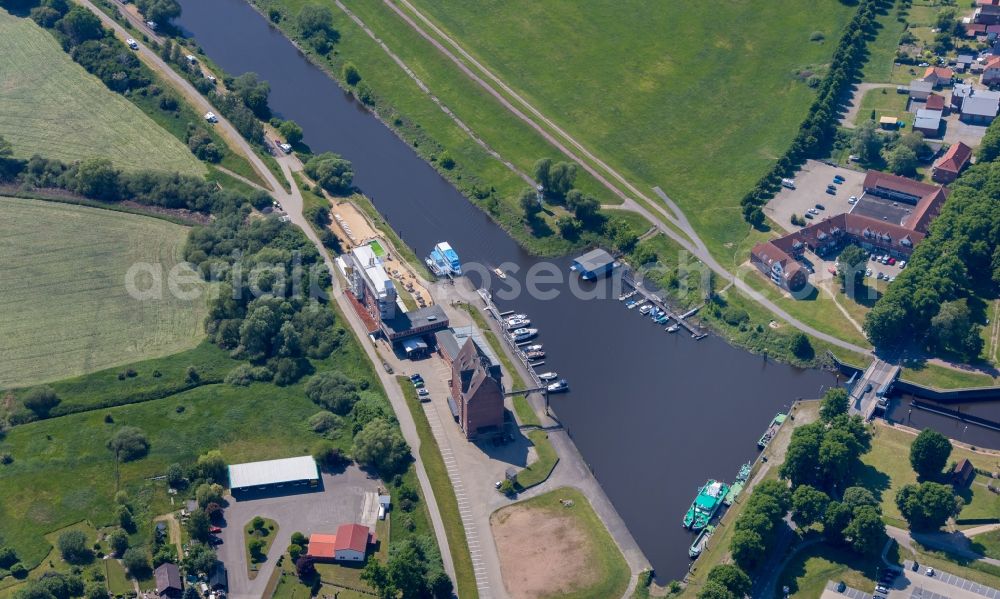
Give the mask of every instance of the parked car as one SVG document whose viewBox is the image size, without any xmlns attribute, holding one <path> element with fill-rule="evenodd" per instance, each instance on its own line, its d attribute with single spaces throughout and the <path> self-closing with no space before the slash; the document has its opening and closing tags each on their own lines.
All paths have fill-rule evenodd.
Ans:
<svg viewBox="0 0 1000 599">
<path fill-rule="evenodd" d="M 878 256 L 874 254 L 871 254 L 870 256 L 870 260 L 872 261 L 876 261 L 878 260 Z"/>
<path fill-rule="evenodd" d="M 872 270 L 871 268 L 867 268 L 865 274 L 866 277 L 870 277 L 872 274 Z"/>
<path fill-rule="evenodd" d="M 877 586 L 876 587 L 876 592 L 884 594 L 886 594 L 889 592 L 887 587 L 880 585 Z"/>
<path fill-rule="evenodd" d="M 873 385 L 870 383 L 869 382 L 866 386 L 863 394 L 866 394 L 872 391 Z"/>
<path fill-rule="evenodd" d="M 422 376 L 419 374 L 414 374 L 409 377 L 409 378 L 411 381 L 422 380 Z"/>
<path fill-rule="evenodd" d="M 133 50 L 138 50 L 139 46 L 136 40 L 135 39 L 130 37 L 126 40 L 126 44 Z"/>
<path fill-rule="evenodd" d="M 821 210 L 825 210 L 825 206 L 824 205 L 820 203 L 816 203 L 815 206 L 816 209 Z"/>
<path fill-rule="evenodd" d="M 935 571 L 933 567 L 928 567 L 925 572 L 926 576 L 932 577 L 935 575 Z"/>
<path fill-rule="evenodd" d="M 888 264 L 890 265 L 894 265 L 896 264 L 896 260 L 892 257 L 891 256 L 888 260 Z"/>
<path fill-rule="evenodd" d="M 857 196 L 853 196 L 853 194 L 848 200 L 850 204 L 855 204 L 858 200 Z"/>
<path fill-rule="evenodd" d="M 418 380 L 413 382 L 415 388 L 419 389 L 424 388 L 425 385 L 423 380 Z"/>
<path fill-rule="evenodd" d="M 814 218 L 811 212 L 806 212 L 804 215 L 805 218 L 810 220 Z"/>
<path fill-rule="evenodd" d="M 898 265 L 900 269 L 904 269 L 905 268 L 907 263 L 905 260 L 901 260 Z"/>
<path fill-rule="evenodd" d="M 207 122 L 212 123 L 216 123 L 218 122 L 218 118 L 212 111 L 205 113 L 204 118 Z"/>
<path fill-rule="evenodd" d="M 210 529 L 210 533 L 213 534 L 217 534 L 222 532 L 221 528 L 217 526 L 211 526 Z"/>
<path fill-rule="evenodd" d="M 837 592 L 844 592 L 846 589 L 846 585 L 843 581 L 839 581 L 836 587 Z"/>
<path fill-rule="evenodd" d="M 836 195 L 836 189 L 834 188 L 828 188 L 824 191 L 828 194 L 831 195 Z"/>
</svg>

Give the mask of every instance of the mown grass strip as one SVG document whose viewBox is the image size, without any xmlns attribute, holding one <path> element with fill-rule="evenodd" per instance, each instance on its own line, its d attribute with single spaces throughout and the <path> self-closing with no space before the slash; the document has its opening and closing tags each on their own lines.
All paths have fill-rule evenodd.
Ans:
<svg viewBox="0 0 1000 599">
<path fill-rule="evenodd" d="M 455 494 L 436 440 L 433 435 L 426 415 L 413 386 L 406 377 L 396 376 L 397 381 L 403 393 L 414 420 L 420 441 L 419 454 L 431 485 L 443 522 L 456 574 L 456 586 L 459 597 L 478 597 L 478 593 L 470 553 Z"/>
</svg>

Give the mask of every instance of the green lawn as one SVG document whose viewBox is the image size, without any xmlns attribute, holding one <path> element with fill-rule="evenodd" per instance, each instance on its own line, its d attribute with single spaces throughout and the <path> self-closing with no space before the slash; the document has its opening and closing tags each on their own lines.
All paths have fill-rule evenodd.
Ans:
<svg viewBox="0 0 1000 599">
<path fill-rule="evenodd" d="M 628 584 L 631 575 L 629 567 L 614 541 L 584 495 L 574 488 L 560 488 L 538 496 L 500 509 L 491 518 L 491 523 L 505 511 L 522 510 L 539 510 L 556 517 L 569 517 L 584 532 L 590 555 L 586 565 L 587 569 L 598 572 L 598 582 L 586 588 L 575 587 L 569 592 L 559 594 L 560 599 L 580 599 L 596 597 L 621 597 Z M 565 500 L 572 501 L 571 507 L 567 507 L 561 502 Z"/>
<path fill-rule="evenodd" d="M 828 581 L 843 581 L 849 586 L 869 593 L 874 592 L 877 562 L 873 560 L 863 558 L 849 551 L 836 548 L 821 543 L 805 549 L 795 555 L 782 572 L 779 579 L 778 587 L 788 586 L 791 592 L 789 596 L 793 599 L 815 599 L 822 595 Z"/>
<path fill-rule="evenodd" d="M 910 446 L 915 436 L 905 431 L 887 426 L 876 426 L 871 450 L 861 458 L 866 467 L 861 476 L 861 484 L 871 490 L 881 501 L 882 511 L 887 523 L 906 529 L 906 523 L 895 503 L 895 497 L 898 490 L 907 484 L 915 483 L 918 479 L 909 462 Z M 967 504 L 958 517 L 959 524 L 963 520 L 976 520 L 984 518 L 996 518 L 1000 511 L 1000 496 L 988 491 L 983 484 L 983 477 L 977 476 L 970 487 L 961 493 Z M 949 461 L 957 461 L 967 457 L 977 468 L 989 470 L 995 467 L 994 461 L 987 456 L 974 453 L 959 447 L 954 447 Z"/>
<path fill-rule="evenodd" d="M 417 396 L 415 388 L 406 377 L 396 376 L 397 381 L 404 395 L 415 424 L 420 441 L 420 458 L 432 487 L 445 529 L 449 547 L 456 570 L 456 590 L 461 597 L 479 597 L 470 553 L 454 490 L 441 454 L 439 446 L 432 432 L 424 410 Z"/>
<path fill-rule="evenodd" d="M 855 123 L 859 124 L 870 119 L 874 109 L 876 124 L 882 116 L 896 117 L 907 124 L 901 130 L 905 132 L 912 126 L 914 115 L 906 110 L 908 96 L 904 94 L 898 94 L 894 88 L 878 88 L 870 90 L 863 96 Z"/>
<path fill-rule="evenodd" d="M 989 386 L 998 385 L 997 380 L 987 374 L 958 370 L 928 363 L 908 363 L 903 370 L 899 378 L 915 383 L 941 389 L 948 389 Z"/>
<path fill-rule="evenodd" d="M 592 1 L 472 3 L 453 0 L 420 0 L 413 3 L 532 104 L 646 193 L 658 184 L 681 206 L 714 253 L 723 256 L 726 243 L 737 242 L 747 234 L 740 219 L 739 199 L 790 143 L 814 96 L 796 72 L 822 72 L 853 9 L 840 2 L 824 0 L 804 11 L 792 0 L 757 3 L 667 3 Z M 823 34 L 825 41 L 809 41 L 815 31 Z M 486 115 L 469 123 L 476 130 Z"/>
<path fill-rule="evenodd" d="M 113 211 L 35 200 L 0 198 L 0 252 L 5 257 L 0 264 L 0 326 L 0 388 L 26 385 L 76 375 L 192 348 L 204 337 L 203 322 L 206 312 L 206 285 L 199 280 L 180 289 L 197 291 L 199 297 L 183 299 L 170 292 L 168 274 L 181 260 L 188 229 L 163 220 Z M 132 266 L 147 264 L 134 279 L 137 290 L 154 290 L 149 272 L 162 272 L 162 294 L 151 299 L 137 299 L 127 290 L 127 274 Z"/>
<path fill-rule="evenodd" d="M 548 434 L 542 430 L 536 430 L 526 433 L 537 453 L 538 459 L 518 472 L 515 486 L 518 491 L 526 490 L 546 480 L 558 462 L 558 456 L 548 439 Z"/>
<path fill-rule="evenodd" d="M 973 542 L 977 549 L 987 556 L 996 559 L 1000 559 L 1000 530 L 995 530 L 990 532 L 981 534 L 972 538 Z"/>
<path fill-rule="evenodd" d="M 877 16 L 877 22 L 880 27 L 876 38 L 868 42 L 868 50 L 869 56 L 862 72 L 861 80 L 865 82 L 887 82 L 891 80 L 894 62 L 901 37 L 906 25 L 897 19 L 898 14 L 895 8 Z"/>
<path fill-rule="evenodd" d="M 149 516 L 171 510 L 164 483 L 151 483 L 147 478 L 163 474 L 170 463 L 191 463 L 208 449 L 220 449 L 227 460 L 235 462 L 308 454 L 314 439 L 304 421 L 318 409 L 302 393 L 301 384 L 283 388 L 267 384 L 255 384 L 246 389 L 212 384 L 159 400 L 60 417 L 15 427 L 0 442 L 0 451 L 10 451 L 15 462 L 0 469 L 0 537 L 15 548 L 25 565 L 35 567 L 51 549 L 44 535 L 54 530 L 85 519 L 100 527 L 113 521 L 113 496 L 119 488 L 128 492 L 133 501 L 147 503 Z M 122 425 L 137 426 L 145 432 L 151 447 L 148 457 L 121 465 L 117 485 L 114 460 L 104 444 L 113 431 Z M 105 422 L 105 415 L 111 415 L 113 422 Z"/>
<path fill-rule="evenodd" d="M 199 175 L 205 173 L 205 168 L 182 143 L 164 131 L 125 98 L 108 90 L 100 80 L 89 74 L 63 51 L 53 37 L 29 19 L 16 17 L 0 8 L 0 55 L 5 58 L 0 64 L 0 103 L 4 108 L 0 113 L 0 134 L 12 144 L 16 156 L 28 158 L 35 153 L 68 161 L 94 157 L 107 157 L 122 168 L 133 169 L 150 168 Z"/>
</svg>

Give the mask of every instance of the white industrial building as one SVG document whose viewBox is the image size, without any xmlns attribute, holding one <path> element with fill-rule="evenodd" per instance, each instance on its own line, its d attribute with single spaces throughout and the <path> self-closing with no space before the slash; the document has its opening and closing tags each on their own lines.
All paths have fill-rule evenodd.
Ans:
<svg viewBox="0 0 1000 599">
<path fill-rule="evenodd" d="M 395 317 L 397 308 L 397 293 L 393 282 L 384 268 L 381 260 L 369 245 L 363 245 L 352 249 L 349 253 L 344 254 L 345 272 L 348 279 L 351 291 L 357 300 L 363 305 L 377 309 L 380 320 L 388 320 Z"/>
<path fill-rule="evenodd" d="M 285 487 L 306 486 L 318 486 L 320 476 L 314 458 L 310 456 L 303 456 L 289 458 L 229 465 L 229 487 L 234 492 L 257 490 L 267 490 Z"/>
</svg>

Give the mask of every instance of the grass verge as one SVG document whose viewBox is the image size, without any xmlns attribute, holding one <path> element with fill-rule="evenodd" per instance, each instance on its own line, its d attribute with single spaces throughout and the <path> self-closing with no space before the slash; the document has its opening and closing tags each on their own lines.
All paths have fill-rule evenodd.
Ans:
<svg viewBox="0 0 1000 599">
<path fill-rule="evenodd" d="M 262 523 L 260 527 L 255 527 L 252 520 L 244 525 L 244 541 L 248 571 L 248 576 L 251 580 L 255 579 L 259 571 L 259 564 L 267 559 L 269 551 L 278 531 L 278 523 L 270 518 L 262 518 Z M 255 551 L 250 546 L 256 541 L 262 541 L 259 550 Z"/>
<path fill-rule="evenodd" d="M 414 387 L 405 376 L 396 377 L 416 426 L 420 444 L 419 454 L 431 485 L 443 522 L 456 574 L 456 586 L 460 597 L 478 597 L 475 576 L 468 545 L 455 494 L 436 440 L 433 435 L 425 412 L 418 398 Z"/>
</svg>

